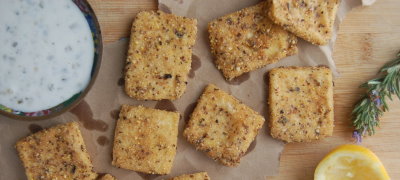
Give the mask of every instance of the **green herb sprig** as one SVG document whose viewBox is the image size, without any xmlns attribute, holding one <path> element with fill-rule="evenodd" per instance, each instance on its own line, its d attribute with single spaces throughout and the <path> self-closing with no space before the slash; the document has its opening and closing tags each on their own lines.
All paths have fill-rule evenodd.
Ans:
<svg viewBox="0 0 400 180">
<path fill-rule="evenodd" d="M 362 137 L 367 134 L 371 136 L 375 133 L 375 127 L 379 127 L 380 118 L 383 114 L 385 112 L 389 110 L 386 99 L 392 100 L 392 96 L 395 95 L 400 99 L 400 53 L 398 53 L 396 58 L 383 66 L 378 73 L 378 78 L 370 80 L 359 87 L 367 89 L 367 93 L 356 105 L 352 113 L 353 117 L 353 126 L 355 127 L 355 131 L 353 133 L 353 137 L 356 139 L 357 143 L 361 143 Z"/>
</svg>

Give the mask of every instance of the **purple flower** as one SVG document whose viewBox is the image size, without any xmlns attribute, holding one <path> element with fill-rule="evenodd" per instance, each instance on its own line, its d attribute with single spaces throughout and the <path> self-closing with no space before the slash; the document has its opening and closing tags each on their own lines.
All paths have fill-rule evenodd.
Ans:
<svg viewBox="0 0 400 180">
<path fill-rule="evenodd" d="M 362 140 L 362 134 L 361 134 L 356 130 L 354 131 L 353 132 L 353 136 L 352 136 L 355 140 L 356 144 L 361 144 Z"/>
<path fill-rule="evenodd" d="M 381 110 L 382 110 L 382 106 L 383 106 L 381 99 L 381 97 L 380 97 L 378 92 L 375 90 L 374 89 L 371 93 L 370 98 L 374 103 L 376 107 L 380 109 Z"/>
<path fill-rule="evenodd" d="M 382 104 L 381 101 L 380 97 L 376 97 L 374 101 L 374 102 L 377 107 L 381 107 Z"/>
</svg>

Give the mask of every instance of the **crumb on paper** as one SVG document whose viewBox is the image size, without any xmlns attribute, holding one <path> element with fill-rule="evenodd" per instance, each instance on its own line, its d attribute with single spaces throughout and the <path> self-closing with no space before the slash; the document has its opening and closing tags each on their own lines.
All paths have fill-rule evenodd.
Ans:
<svg viewBox="0 0 400 180">
<path fill-rule="evenodd" d="M 109 174 L 106 174 L 104 175 L 97 180 L 115 180 L 117 179 L 113 176 Z"/>
</svg>

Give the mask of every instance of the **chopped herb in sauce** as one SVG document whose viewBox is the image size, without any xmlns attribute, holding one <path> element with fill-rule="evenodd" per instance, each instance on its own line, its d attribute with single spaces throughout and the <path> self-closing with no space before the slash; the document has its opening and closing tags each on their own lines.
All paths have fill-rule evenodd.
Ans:
<svg viewBox="0 0 400 180">
<path fill-rule="evenodd" d="M 19 1 L 6 1 L 5 8 L 1 8 L 0 17 L 8 17 L 6 18 L 0 18 L 0 31 L 7 32 L 0 35 L 0 58 L 1 62 L 0 69 L 0 92 L 0 104 L 12 109 L 29 112 L 33 112 L 51 108 L 67 100 L 84 89 L 90 81 L 90 74 L 92 69 L 94 53 L 94 47 L 91 30 L 86 19 L 74 2 L 70 0 L 58 0 L 56 4 L 51 0 L 23 0 Z"/>
</svg>

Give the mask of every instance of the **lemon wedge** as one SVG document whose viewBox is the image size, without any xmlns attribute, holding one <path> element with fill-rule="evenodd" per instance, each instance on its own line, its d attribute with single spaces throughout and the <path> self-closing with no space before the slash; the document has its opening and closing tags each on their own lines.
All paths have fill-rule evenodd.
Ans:
<svg viewBox="0 0 400 180">
<path fill-rule="evenodd" d="M 324 158 L 318 165 L 315 171 L 314 176 L 314 180 L 389 180 L 390 178 L 387 173 L 383 165 L 377 156 L 373 152 L 366 148 L 358 145 L 343 145 L 338 147 L 328 154 Z"/>
</svg>

